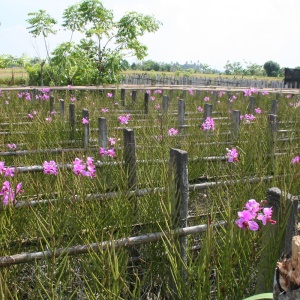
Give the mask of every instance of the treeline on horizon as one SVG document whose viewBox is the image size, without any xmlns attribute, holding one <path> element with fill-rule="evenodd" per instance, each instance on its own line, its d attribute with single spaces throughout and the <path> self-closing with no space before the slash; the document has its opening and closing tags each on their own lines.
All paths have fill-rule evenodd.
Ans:
<svg viewBox="0 0 300 300">
<path fill-rule="evenodd" d="M 209 64 L 202 63 L 198 60 L 197 62 L 191 61 L 187 61 L 183 64 L 176 62 L 172 62 L 168 63 L 164 62 L 158 62 L 150 59 L 129 63 L 126 59 L 122 62 L 124 70 L 142 71 L 149 72 L 153 71 L 162 72 L 174 72 L 180 75 L 191 75 L 195 73 L 208 74 L 240 75 L 251 76 L 260 76 L 283 77 L 285 68 L 280 66 L 277 62 L 272 61 L 268 61 L 263 65 L 244 61 L 243 63 L 234 61 L 232 62 L 228 60 L 224 66 L 222 71 L 211 67 Z M 24 54 L 20 57 L 16 57 L 8 54 L 2 54 L 0 57 L 0 69 L 23 67 L 26 69 L 26 66 L 40 64 L 44 61 L 37 57 L 31 58 Z M 296 69 L 300 69 L 300 65 L 294 68 Z"/>
</svg>

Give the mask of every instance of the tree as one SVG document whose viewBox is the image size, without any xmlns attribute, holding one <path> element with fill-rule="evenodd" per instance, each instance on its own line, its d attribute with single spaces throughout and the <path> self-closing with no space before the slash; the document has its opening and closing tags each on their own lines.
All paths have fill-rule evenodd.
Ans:
<svg viewBox="0 0 300 300">
<path fill-rule="evenodd" d="M 264 65 L 264 67 L 263 65 L 265 71 L 266 71 L 267 76 L 271 77 L 269 76 L 275 77 L 279 75 L 280 67 L 281 66 L 277 63 L 273 61 L 267 61 Z"/>
<path fill-rule="evenodd" d="M 76 78 L 90 80 L 84 84 L 114 83 L 118 82 L 121 71 L 129 66 L 123 60 L 129 56 L 134 56 L 141 60 L 147 56 L 147 49 L 146 45 L 142 44 L 139 39 L 146 33 L 157 32 L 161 23 L 152 16 L 140 14 L 136 12 L 132 12 L 126 13 L 118 22 L 113 20 L 114 16 L 112 11 L 105 8 L 100 0 L 84 0 L 79 3 L 70 6 L 63 12 L 63 22 L 62 27 L 71 32 L 70 42 L 61 43 L 52 53 L 52 55 L 48 61 L 53 68 L 55 80 L 61 84 L 77 83 Z M 31 13 L 35 18 L 30 19 L 31 29 L 31 33 L 36 35 L 41 34 L 45 37 L 45 34 L 56 32 L 50 30 L 54 24 L 53 20 L 49 15 L 43 14 Z M 85 37 L 77 44 L 72 42 L 73 32 L 81 32 Z"/>
<path fill-rule="evenodd" d="M 227 64 L 224 66 L 226 76 L 227 75 L 240 75 L 244 73 L 244 70 L 242 64 L 239 62 L 232 62 L 232 64 L 229 60 L 225 63 Z"/>
</svg>

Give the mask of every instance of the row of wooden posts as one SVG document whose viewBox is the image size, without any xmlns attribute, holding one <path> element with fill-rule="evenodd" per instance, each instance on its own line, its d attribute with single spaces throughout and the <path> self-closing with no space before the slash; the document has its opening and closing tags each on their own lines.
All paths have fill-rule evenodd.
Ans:
<svg viewBox="0 0 300 300">
<path fill-rule="evenodd" d="M 199 233 L 206 231 L 209 226 L 226 226 L 226 222 L 221 220 L 210 225 L 204 224 L 188 227 L 189 213 L 188 215 L 189 192 L 192 190 L 200 190 L 219 185 L 230 185 L 243 182 L 253 183 L 272 180 L 275 177 L 271 176 L 260 178 L 256 178 L 215 182 L 202 184 L 190 185 L 188 179 L 188 153 L 180 149 L 171 148 L 170 151 L 170 175 L 174 182 L 173 198 L 172 230 L 164 232 L 148 233 L 148 234 L 115 240 L 105 241 L 84 245 L 77 245 L 66 248 L 36 252 L 29 252 L 0 257 L 0 267 L 4 267 L 16 264 L 26 263 L 38 260 L 64 256 L 87 254 L 91 251 L 96 252 L 112 248 L 116 249 L 122 247 L 130 247 L 158 241 L 166 237 L 179 239 L 178 251 L 180 254 L 182 263 L 181 270 L 181 275 L 184 279 L 188 277 L 183 264 L 187 263 L 187 235 Z M 272 188 L 268 190 L 267 195 L 268 205 L 273 207 L 274 213 L 274 217 L 276 220 L 281 210 L 282 202 L 281 197 L 285 198 L 290 202 L 285 202 L 293 208 L 286 210 L 290 213 L 286 216 L 288 219 L 284 237 L 284 242 L 282 250 L 286 252 L 290 251 L 290 241 L 296 230 L 295 223 L 297 219 L 298 207 L 298 198 L 293 197 L 286 195 L 280 190 Z M 127 146 L 124 150 L 124 156 L 125 166 L 128 172 L 128 184 L 129 192 L 127 193 L 128 197 L 133 195 L 138 196 L 144 195 L 146 191 L 138 190 L 137 189 L 135 142 L 133 130 L 129 129 L 124 129 L 124 136 Z M 269 289 L 270 282 L 266 283 L 264 279 L 264 271 L 259 275 L 257 291 Z M 262 253 L 261 260 L 267 259 L 267 257 L 270 253 Z M 277 234 L 279 234 L 278 229 L 274 229 L 272 239 Z M 89 200 L 96 201 L 100 199 L 92 196 Z M 20 208 L 22 203 L 17 203 L 16 208 Z M 49 200 L 43 200 L 44 203 L 49 203 Z M 23 205 L 31 205 L 27 201 Z M 281 299 L 279 293 L 277 299 Z M 151 192 L 148 189 L 147 193 Z M 41 201 L 36 202 L 41 204 Z"/>
</svg>

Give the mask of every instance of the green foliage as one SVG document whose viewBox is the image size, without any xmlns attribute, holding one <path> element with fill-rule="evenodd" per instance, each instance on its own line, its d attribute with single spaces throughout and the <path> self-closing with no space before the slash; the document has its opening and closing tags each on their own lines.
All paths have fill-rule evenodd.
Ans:
<svg viewBox="0 0 300 300">
<path fill-rule="evenodd" d="M 43 84 L 48 86 L 52 86 L 54 85 L 52 79 L 52 70 L 48 67 L 50 66 L 46 65 L 43 68 L 43 72 L 42 69 L 41 63 L 37 63 L 35 64 L 27 64 L 25 67 L 26 70 L 28 74 L 29 79 L 28 80 L 28 84 L 31 85 L 39 85 L 41 84 L 41 80 L 43 80 Z"/>
<path fill-rule="evenodd" d="M 239 62 L 233 62 L 227 61 L 226 65 L 224 67 L 226 76 L 227 75 L 240 75 L 244 72 L 242 64 Z"/>
<path fill-rule="evenodd" d="M 70 42 L 65 42 L 58 46 L 48 57 L 48 61 L 51 71 L 52 81 L 59 85 L 69 84 L 69 83 L 81 85 L 91 84 L 114 83 L 118 82 L 121 72 L 129 67 L 124 58 L 127 56 L 135 56 L 139 59 L 143 59 L 147 54 L 147 47 L 138 40 L 146 33 L 157 32 L 161 23 L 151 16 L 141 14 L 134 12 L 130 12 L 125 15 L 116 23 L 113 19 L 114 16 L 112 11 L 104 7 L 101 1 L 97 0 L 84 0 L 79 3 L 70 6 L 63 12 L 63 22 L 62 27 L 71 31 L 71 35 Z M 45 39 L 50 33 L 54 34 L 56 32 L 51 28 L 57 22 L 49 16 L 45 11 L 41 10 L 38 12 L 29 14 L 32 18 L 27 20 L 31 26 L 29 28 L 31 33 L 35 36 L 42 34 Z M 82 33 L 86 37 L 76 44 L 72 42 L 72 37 L 75 31 Z"/>
<path fill-rule="evenodd" d="M 270 60 L 265 63 L 263 67 L 264 67 L 265 73 L 266 71 L 267 76 L 271 77 L 275 77 L 279 75 L 280 67 L 280 65 L 279 64 L 275 62 Z"/>
<path fill-rule="evenodd" d="M 34 12 L 27 14 L 32 18 L 25 20 L 31 25 L 26 29 L 29 29 L 29 33 L 36 37 L 42 34 L 43 37 L 48 37 L 49 34 L 56 34 L 56 30 L 52 27 L 57 24 L 57 21 L 48 14 L 47 14 L 45 10 L 39 10 L 38 12 Z"/>
</svg>

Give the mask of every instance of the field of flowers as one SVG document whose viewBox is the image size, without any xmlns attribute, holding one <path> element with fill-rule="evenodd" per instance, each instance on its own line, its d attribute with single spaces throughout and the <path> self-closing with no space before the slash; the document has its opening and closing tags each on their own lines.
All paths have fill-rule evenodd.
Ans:
<svg viewBox="0 0 300 300">
<path fill-rule="evenodd" d="M 0 222 L 0 298 L 7 299 L 241 299 L 256 292 L 261 254 L 268 242 L 272 246 L 270 276 L 263 279 L 267 282 L 271 282 L 276 262 L 280 255 L 280 240 L 264 240 L 268 228 L 277 226 L 278 232 L 283 231 L 286 217 L 284 209 L 280 218 L 272 216 L 272 209 L 263 202 L 268 188 L 275 186 L 294 195 L 299 195 L 300 142 L 300 104 L 297 94 L 272 94 L 265 90 L 247 89 L 241 92 L 229 91 L 164 90 L 153 87 L 139 91 L 126 90 L 125 99 L 121 99 L 120 90 L 77 90 L 70 86 L 63 90 L 40 89 L 37 93 L 32 91 L 1 91 L 0 146 L 0 174 L 2 178 Z M 85 255 L 67 255 L 61 250 L 80 245 L 87 245 L 158 232 L 168 232 L 173 229 L 174 199 L 174 179 L 170 174 L 170 148 L 180 149 L 188 153 L 188 181 L 190 185 L 224 182 L 229 184 L 207 185 L 200 189 L 190 189 L 188 226 L 207 224 L 207 231 L 188 236 L 187 259 L 183 260 L 178 247 L 178 236 L 166 233 L 160 241 L 135 246 L 90 248 Z M 131 171 L 125 163 L 125 132 L 130 129 L 134 132 L 136 171 L 134 184 L 130 181 Z M 50 253 L 39 258 L 5 266 L 3 259 L 26 253 Z M 269 115 L 276 97 L 278 102 L 278 130 L 275 134 L 270 131 Z M 98 129 L 100 118 L 107 126 L 107 137 L 100 137 Z M 144 189 L 151 191 L 138 196 L 128 191 Z M 75 125 L 71 121 L 71 109 L 75 109 Z M 238 116 L 238 122 L 233 123 L 233 115 Z M 184 119 L 178 112 L 184 108 Z M 252 184 L 252 178 L 262 178 Z M 88 143 L 84 142 L 88 132 Z M 270 180 L 262 180 L 269 175 Z"/>
</svg>

